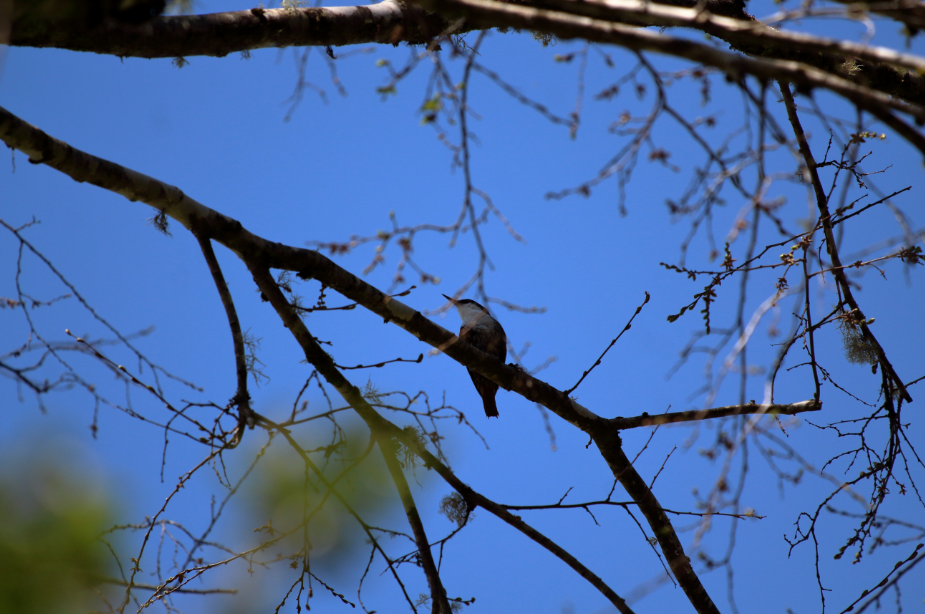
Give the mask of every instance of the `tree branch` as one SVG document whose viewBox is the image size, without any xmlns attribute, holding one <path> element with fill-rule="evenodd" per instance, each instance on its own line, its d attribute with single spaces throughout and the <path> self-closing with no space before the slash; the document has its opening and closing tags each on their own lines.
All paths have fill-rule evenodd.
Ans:
<svg viewBox="0 0 925 614">
<path fill-rule="evenodd" d="M 892 110 L 910 115 L 917 121 L 925 122 L 925 108 L 908 104 L 892 98 L 887 94 L 854 84 L 845 79 L 794 61 L 750 58 L 690 40 L 651 32 L 596 19 L 490 0 L 418 0 L 425 8 L 450 14 L 464 14 L 471 25 L 482 27 L 505 26 L 549 33 L 565 39 L 579 38 L 594 42 L 613 44 L 636 51 L 649 51 L 685 59 L 722 70 L 734 82 L 746 75 L 768 80 L 782 80 L 794 83 L 803 90 L 810 91 L 816 88 L 826 89 L 848 100 L 860 108 L 869 112 L 888 125 L 925 155 L 925 139 L 920 132 L 894 115 Z"/>
<path fill-rule="evenodd" d="M 645 298 L 642 304 L 638 306 L 628 322 L 620 332 L 611 342 L 591 367 L 585 371 L 575 385 L 564 392 L 570 395 L 582 382 L 596 366 L 600 365 L 602 360 L 606 354 L 627 330 L 631 328 L 632 322 L 641 311 L 643 306 L 649 302 L 650 296 L 648 292 L 645 292 Z"/>
<path fill-rule="evenodd" d="M 698 30 L 729 43 L 738 50 L 757 58 L 770 58 L 797 62 L 820 69 L 851 82 L 896 96 L 918 105 L 925 103 L 925 59 L 913 54 L 904 54 L 890 49 L 796 32 L 787 32 L 773 28 L 745 13 L 731 17 L 716 15 L 698 4 L 691 4 L 684 8 L 634 0 L 608 0 L 604 2 L 575 2 L 571 0 L 540 0 L 530 5 L 539 8 L 616 23 L 660 27 L 682 27 Z"/>
<path fill-rule="evenodd" d="M 398 574 L 397 570 L 392 560 L 380 545 L 372 531 L 372 527 L 364 521 L 357 511 L 350 505 L 349 501 L 334 488 L 334 484 L 330 482 L 321 470 L 311 459 L 309 455 L 295 440 L 288 429 L 254 412 L 255 419 L 267 428 L 280 432 L 290 445 L 317 477 L 354 518 L 361 526 L 372 544 L 374 551 L 378 551 L 385 561 L 413 612 L 416 612 L 414 604 Z"/>
<path fill-rule="evenodd" d="M 218 291 L 230 326 L 233 340 L 236 369 L 237 389 L 232 403 L 238 406 L 238 427 L 234 439 L 234 446 L 241 441 L 246 426 L 253 428 L 254 424 L 250 404 L 250 397 L 247 387 L 247 366 L 244 339 L 232 297 L 226 283 L 222 272 L 211 245 L 211 240 L 198 233 L 194 232 Z"/>
<path fill-rule="evenodd" d="M 384 419 L 372 408 L 357 388 L 350 383 L 336 367 L 332 358 L 322 350 L 295 311 L 283 295 L 267 268 L 252 261 L 245 261 L 264 298 L 270 303 L 303 350 L 307 360 L 343 397 L 366 422 L 379 446 L 401 499 L 418 548 L 422 567 L 430 587 L 434 614 L 452 614 L 445 590 L 436 567 L 423 524 L 418 513 L 407 482 L 397 461 L 395 447 L 383 426 Z"/>
<path fill-rule="evenodd" d="M 832 0 L 842 4 L 849 5 L 852 9 L 861 11 L 866 10 L 879 15 L 885 16 L 910 26 L 910 35 L 914 34 L 914 30 L 925 28 L 925 4 L 916 0 L 888 0 L 880 2 L 858 2 L 854 0 Z"/>
<path fill-rule="evenodd" d="M 619 417 L 610 419 L 609 423 L 619 430 L 691 421 L 699 421 L 709 419 L 739 415 L 757 414 L 786 415 L 793 415 L 804 412 L 822 410 L 822 403 L 816 400 L 809 400 L 791 404 L 780 405 L 776 404 L 757 404 L 753 402 L 743 405 L 736 405 L 707 409 L 651 415 L 645 413 L 639 416 L 628 418 Z"/>
<path fill-rule="evenodd" d="M 178 588 L 171 591 L 172 593 L 204 595 L 215 594 L 224 594 L 237 595 L 238 589 L 223 589 L 219 588 L 211 589 L 198 589 Z M 128 581 L 110 577 L 94 577 L 93 580 L 100 583 L 109 584 L 120 586 L 128 586 Z M 149 590 L 156 593 L 163 590 L 164 586 L 157 586 L 149 584 L 134 583 L 130 586 L 137 590 Z"/>
<path fill-rule="evenodd" d="M 132 26 L 111 21 L 97 28 L 87 30 L 71 27 L 22 28 L 13 23 L 10 44 L 14 46 L 49 47 L 112 55 L 121 57 L 164 58 L 191 56 L 223 57 L 229 54 L 263 48 L 280 48 L 292 46 L 336 46 L 367 43 L 394 44 L 401 42 L 425 44 L 441 34 L 448 24 L 443 17 L 428 14 L 414 5 L 404 5 L 395 0 L 386 0 L 378 4 L 341 7 L 274 9 L 256 8 L 244 11 L 185 16 L 162 16 L 140 26 Z"/>
<path fill-rule="evenodd" d="M 368 43 L 385 44 L 427 44 L 444 35 L 460 8 L 443 2 L 439 14 L 429 13 L 414 4 L 388 0 L 378 4 L 338 7 L 264 9 L 184 16 L 161 16 L 137 27 L 111 20 L 95 28 L 81 28 L 64 21 L 13 21 L 10 42 L 14 46 L 48 47 L 113 55 L 120 57 L 167 58 L 199 56 L 219 57 L 264 48 L 283 48 L 293 46 L 337 46 Z M 672 0 L 655 3 L 632 0 L 609 0 L 605 2 L 574 2 L 570 0 L 535 0 L 529 4 L 533 8 L 632 26 L 693 28 L 730 43 L 734 48 L 758 58 L 774 58 L 811 66 L 856 84 L 919 104 L 925 103 L 925 79 L 922 58 L 890 49 L 773 29 L 745 12 L 739 3 L 726 0 Z M 920 27 L 925 4 L 900 2 L 871 5 L 873 10 L 904 21 L 911 27 Z M 454 33 L 511 25 L 501 15 L 460 26 Z M 462 12 L 473 17 L 467 8 Z"/>
<path fill-rule="evenodd" d="M 473 489 L 453 473 L 451 469 L 424 447 L 421 442 L 387 420 L 382 419 L 391 437 L 400 442 L 422 459 L 426 467 L 434 470 L 465 499 L 470 508 L 481 507 L 537 543 L 565 563 L 591 584 L 609 600 L 621 614 L 633 614 L 633 611 L 619 595 L 599 577 L 591 571 L 567 551 L 527 523 L 520 517 L 508 511 L 506 507 L 486 497 Z"/>
<path fill-rule="evenodd" d="M 257 279 L 270 278 L 267 269 L 274 268 L 297 271 L 302 279 L 314 278 L 443 352 L 462 364 L 485 375 L 500 385 L 544 406 L 590 435 L 610 468 L 646 517 L 679 583 L 698 612 L 718 611 L 697 577 L 669 520 L 648 485 L 635 470 L 622 449 L 619 432 L 613 420 L 604 419 L 569 398 L 566 394 L 518 369 L 503 364 L 432 322 L 416 311 L 361 280 L 316 251 L 285 246 L 253 235 L 238 222 L 210 209 L 190 198 L 177 189 L 141 174 L 82 152 L 50 137 L 0 108 L 0 137 L 9 145 L 26 152 L 34 162 L 42 162 L 80 181 L 88 181 L 121 194 L 134 201 L 141 200 L 190 228 L 208 232 L 210 237 L 236 252 L 249 266 Z M 331 358 L 319 347 L 291 307 L 284 300 L 274 281 L 269 297 L 311 362 L 338 390 L 374 431 L 398 437 L 390 423 L 377 414 L 334 366 Z M 265 280 L 259 282 L 265 292 L 270 288 Z"/>
<path fill-rule="evenodd" d="M 267 241 L 250 233 L 238 222 L 206 207 L 187 196 L 179 189 L 142 174 L 75 149 L 26 123 L 0 107 L 0 140 L 28 154 L 34 163 L 43 163 L 81 182 L 89 182 L 122 195 L 132 201 L 142 201 L 190 228 L 195 227 L 236 252 L 240 257 L 256 262 L 270 263 L 278 269 L 296 262 L 295 270 L 311 270 L 315 275 L 336 281 L 338 292 L 362 298 L 361 304 L 412 333 L 417 337 L 456 355 L 463 364 L 481 361 L 481 369 L 495 368 L 509 376 L 522 377 L 521 389 L 545 392 L 544 400 L 551 405 L 550 393 L 556 401 L 557 413 L 575 420 L 599 419 L 576 403 L 574 409 L 570 400 L 547 384 L 495 360 L 386 294 L 381 292 L 344 270 L 316 251 L 293 248 Z M 336 369 L 327 374 L 344 386 L 338 389 L 348 402 L 354 401 L 371 430 L 385 432 L 413 450 L 468 500 L 491 511 L 560 558 L 598 589 L 624 614 L 632 614 L 630 610 L 614 591 L 570 554 L 517 517 L 469 488 L 416 441 L 410 440 L 403 431 L 380 416 L 366 404 L 359 391 L 349 385 Z M 319 362 L 330 360 L 294 314 L 290 314 L 297 342 Z"/>
<path fill-rule="evenodd" d="M 814 191 L 825 238 L 827 252 L 832 262 L 833 274 L 849 307 L 858 314 L 857 324 L 865 337 L 875 347 L 881 368 L 887 373 L 898 389 L 900 397 L 910 403 L 912 399 L 902 381 L 887 358 L 884 350 L 871 331 L 861 310 L 853 295 L 850 284 L 840 259 L 833 231 L 831 216 L 828 206 L 828 199 L 819 179 L 816 163 L 797 114 L 796 106 L 788 84 L 780 81 L 779 86 L 784 100 L 788 115 L 796 137 L 801 155 L 804 159 Z"/>
</svg>

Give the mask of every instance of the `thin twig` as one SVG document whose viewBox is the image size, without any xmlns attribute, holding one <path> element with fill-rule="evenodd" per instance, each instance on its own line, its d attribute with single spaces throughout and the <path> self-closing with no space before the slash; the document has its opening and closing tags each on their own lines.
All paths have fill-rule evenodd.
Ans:
<svg viewBox="0 0 925 614">
<path fill-rule="evenodd" d="M 603 358 L 606 354 L 615 344 L 625 332 L 631 328 L 632 321 L 641 311 L 644 305 L 648 303 L 650 299 L 649 293 L 645 290 L 645 299 L 636 309 L 634 313 L 619 334 L 611 342 L 595 362 L 588 370 L 584 371 L 582 375 L 576 384 L 564 393 L 570 395 L 582 382 L 587 376 L 596 366 L 600 365 Z"/>
</svg>

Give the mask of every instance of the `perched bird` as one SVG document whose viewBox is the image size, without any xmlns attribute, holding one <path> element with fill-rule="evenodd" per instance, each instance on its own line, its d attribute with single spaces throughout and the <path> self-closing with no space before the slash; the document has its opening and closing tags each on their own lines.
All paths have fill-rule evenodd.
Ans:
<svg viewBox="0 0 925 614">
<path fill-rule="evenodd" d="M 469 299 L 456 299 L 443 295 L 448 300 L 457 308 L 462 321 L 459 337 L 481 350 L 503 362 L 506 357 L 506 334 L 501 326 L 488 312 L 481 304 Z M 483 402 L 485 412 L 487 417 L 499 417 L 495 397 L 499 386 L 484 376 L 471 369 L 467 369 L 473 383 Z"/>
</svg>

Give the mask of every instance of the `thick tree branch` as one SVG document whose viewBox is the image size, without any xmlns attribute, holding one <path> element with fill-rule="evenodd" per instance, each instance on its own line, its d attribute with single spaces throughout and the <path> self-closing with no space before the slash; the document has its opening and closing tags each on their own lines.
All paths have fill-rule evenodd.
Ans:
<svg viewBox="0 0 925 614">
<path fill-rule="evenodd" d="M 916 55 L 900 53 L 891 49 L 795 32 L 788 32 L 769 27 L 746 13 L 730 17 L 713 14 L 694 3 L 684 8 L 663 5 L 641 0 L 607 0 L 603 2 L 575 2 L 571 0 L 540 0 L 530 5 L 539 8 L 616 23 L 660 27 L 681 27 L 699 30 L 726 42 L 742 52 L 757 58 L 769 58 L 797 62 L 820 69 L 851 82 L 896 96 L 918 105 L 925 104 L 925 59 Z"/>
<path fill-rule="evenodd" d="M 565 39 L 579 38 L 594 42 L 613 44 L 637 51 L 648 51 L 681 58 L 722 70 L 730 79 L 737 81 L 748 75 L 767 80 L 782 80 L 794 83 L 802 90 L 809 91 L 818 88 L 826 89 L 846 99 L 886 123 L 925 155 L 925 139 L 920 132 L 894 115 L 893 110 L 910 115 L 918 122 L 925 122 L 925 108 L 908 104 L 892 98 L 888 95 L 853 83 L 824 71 L 791 61 L 751 58 L 718 49 L 710 45 L 686 39 L 668 36 L 596 19 L 490 0 L 418 0 L 426 9 L 448 13 L 465 15 L 469 24 L 480 27 L 505 26 L 549 33 Z"/>
<path fill-rule="evenodd" d="M 279 48 L 291 46 L 337 46 L 368 43 L 395 44 L 402 42 L 424 44 L 439 36 L 449 23 L 441 17 L 427 14 L 415 6 L 404 6 L 396 0 L 386 0 L 378 4 L 342 7 L 277 9 L 254 8 L 250 10 L 202 15 L 160 17 L 138 27 L 109 21 L 99 28 L 88 30 L 62 27 L 20 28 L 13 24 L 10 44 L 14 46 L 50 47 L 127 57 L 166 58 L 189 56 L 208 56 L 223 57 L 229 54 L 263 48 Z"/>
<path fill-rule="evenodd" d="M 520 517 L 507 510 L 504 506 L 493 501 L 474 490 L 457 477 L 451 470 L 418 442 L 392 424 L 393 436 L 420 457 L 428 467 L 432 468 L 465 499 L 470 508 L 481 507 L 494 515 L 531 539 L 568 565 L 596 588 L 623 614 L 633 614 L 631 608 L 604 582 L 567 551 L 528 524 Z"/>
<path fill-rule="evenodd" d="M 247 387 L 247 363 L 244 339 L 232 297 L 211 245 L 211 240 L 194 232 L 199 243 L 208 267 L 215 283 L 224 308 L 232 334 L 236 368 L 237 389 L 232 403 L 238 407 L 238 427 L 234 439 L 235 446 L 242 440 L 246 425 L 253 428 L 252 410 L 250 406 L 250 397 Z"/>
<path fill-rule="evenodd" d="M 418 548 L 422 568 L 426 576 L 432 597 L 434 614 L 452 614 L 430 547 L 430 543 L 414 502 L 407 482 L 397 461 L 395 447 L 384 426 L 385 421 L 369 404 L 358 389 L 350 383 L 336 367 L 332 358 L 319 346 L 298 315 L 283 295 L 268 269 L 254 261 L 245 261 L 264 298 L 268 300 L 281 319 L 284 325 L 291 333 L 302 348 L 307 360 L 341 395 L 368 425 L 382 452 L 401 499 Z"/>
<path fill-rule="evenodd" d="M 50 47 L 127 57 L 162 58 L 227 55 L 257 49 L 296 46 L 338 46 L 354 44 L 426 44 L 441 36 L 455 17 L 462 13 L 472 18 L 473 12 L 450 3 L 427 0 L 422 5 L 439 10 L 439 14 L 425 12 L 413 3 L 386 0 L 379 4 L 322 8 L 257 9 L 201 15 L 159 17 L 139 26 L 109 21 L 93 29 L 79 28 L 68 22 L 13 22 L 10 43 L 15 46 Z M 571 0 L 536 0 L 529 5 L 536 9 L 632 26 L 693 28 L 725 41 L 738 50 L 756 57 L 784 60 L 810 66 L 850 82 L 917 104 L 925 104 L 925 80 L 922 58 L 889 49 L 772 29 L 745 12 L 740 3 L 724 0 L 672 0 L 655 3 L 638 0 L 609 0 L 605 2 L 575 2 Z M 456 33 L 511 25 L 505 17 L 483 15 L 459 28 Z M 922 10 L 921 3 L 875 4 L 894 15 L 907 15 L 914 23 Z"/>
<path fill-rule="evenodd" d="M 385 44 L 426 44 L 442 34 L 452 21 L 440 15 L 426 13 L 415 5 L 392 0 L 374 4 L 339 7 L 263 9 L 182 16 L 159 16 L 138 27 L 112 20 L 92 29 L 76 27 L 72 23 L 59 21 L 20 20 L 12 22 L 9 44 L 16 46 L 65 49 L 125 57 L 160 58 L 203 56 L 223 57 L 230 54 L 265 48 L 281 48 L 291 46 L 335 46 L 376 43 Z M 703 4 L 708 12 L 718 15 L 737 16 L 743 13 L 733 0 L 708 0 Z M 692 6 L 697 4 L 696 0 L 677 0 L 665 4 Z M 462 27 L 457 33 L 469 31 L 470 27 Z"/>
<path fill-rule="evenodd" d="M 412 611 L 415 611 L 414 604 L 398 574 L 397 570 L 392 560 L 380 545 L 378 540 L 372 531 L 373 527 L 364 521 L 357 511 L 351 506 L 348 500 L 335 489 L 335 484 L 330 482 L 319 467 L 312 460 L 308 453 L 297 443 L 288 429 L 271 421 L 255 412 L 255 419 L 268 429 L 281 433 L 290 445 L 302 459 L 305 464 L 344 507 L 363 529 L 370 541 L 375 551 L 378 551 L 385 561 L 389 569 L 399 586 L 406 600 L 411 607 Z"/>
<path fill-rule="evenodd" d="M 336 368 L 331 358 L 319 347 L 291 307 L 286 303 L 274 282 L 272 288 L 279 296 L 267 292 L 268 268 L 298 271 L 303 279 L 314 278 L 450 356 L 462 364 L 485 375 L 500 385 L 544 406 L 590 435 L 612 471 L 645 515 L 679 583 L 698 612 L 717 612 L 716 608 L 697 577 L 669 520 L 648 485 L 635 470 L 622 449 L 619 432 L 615 421 L 602 418 L 570 399 L 566 394 L 518 369 L 502 364 L 429 320 L 416 311 L 359 279 L 316 251 L 289 247 L 257 237 L 242 227 L 240 223 L 208 208 L 188 197 L 178 189 L 141 174 L 82 152 L 52 138 L 0 108 L 0 138 L 10 146 L 26 152 L 34 163 L 42 162 L 80 181 L 87 181 L 123 195 L 133 201 L 139 200 L 230 248 L 244 260 L 306 353 L 307 358 L 360 414 L 374 432 L 389 432 L 390 423 L 377 414 Z"/>
<path fill-rule="evenodd" d="M 424 527 L 415 503 L 408 483 L 398 459 L 398 447 L 390 437 L 379 437 L 377 441 L 393 481 L 399 493 L 417 545 L 421 563 L 430 586 L 432 598 L 432 610 L 434 614 L 452 614 L 447 595 L 431 552 L 430 543 L 425 532 Z"/>
<path fill-rule="evenodd" d="M 857 12 L 866 11 L 893 19 L 909 26 L 910 34 L 914 34 L 914 30 L 925 28 L 925 4 L 916 0 L 891 0 L 868 2 L 858 2 L 854 0 L 832 0 L 849 6 Z"/>
<path fill-rule="evenodd" d="M 690 559 L 685 553 L 679 538 L 662 506 L 646 482 L 638 473 L 624 452 L 619 432 L 608 426 L 592 428 L 589 433 L 614 475 L 644 515 L 677 581 L 695 609 L 700 614 L 719 614 L 719 610 L 710 597 L 693 568 Z"/>
</svg>

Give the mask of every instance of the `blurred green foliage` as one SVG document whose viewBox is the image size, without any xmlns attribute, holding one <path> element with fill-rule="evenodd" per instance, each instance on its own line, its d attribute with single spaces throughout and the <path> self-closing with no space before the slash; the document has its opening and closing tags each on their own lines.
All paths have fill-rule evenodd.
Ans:
<svg viewBox="0 0 925 614">
<path fill-rule="evenodd" d="M 349 561 L 368 538 L 357 520 L 344 503 L 367 523 L 374 525 L 383 520 L 389 513 L 399 511 L 398 497 L 378 447 L 368 445 L 368 436 L 355 433 L 343 433 L 336 443 L 308 450 L 313 463 L 325 476 L 323 480 L 280 438 L 253 480 L 247 498 L 252 503 L 256 521 L 262 525 L 252 528 L 268 546 L 265 553 L 292 560 L 294 564 L 308 554 L 313 564 L 322 563 L 327 569 Z M 388 539 L 388 535 L 376 531 L 376 537 Z M 325 483 L 333 485 L 338 496 L 334 495 Z"/>
<path fill-rule="evenodd" d="M 71 613 L 99 609 L 100 601 L 91 585 L 103 575 L 107 561 L 105 545 L 97 539 L 100 533 L 107 526 L 108 504 L 98 484 L 91 484 L 91 476 L 77 474 L 80 463 L 66 457 L 67 452 L 76 453 L 74 447 L 66 446 L 67 451 L 49 451 L 53 444 L 46 441 L 46 446 L 17 446 L 18 450 L 7 450 L 0 454 L 0 613 L 43 614 Z"/>
</svg>

